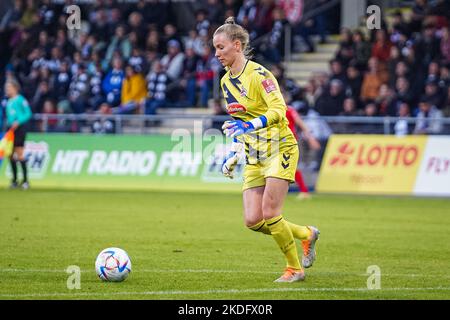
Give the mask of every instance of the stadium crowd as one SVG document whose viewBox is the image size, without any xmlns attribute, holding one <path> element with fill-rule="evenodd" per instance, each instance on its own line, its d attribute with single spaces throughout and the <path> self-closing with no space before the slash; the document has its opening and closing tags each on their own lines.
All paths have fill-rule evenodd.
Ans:
<svg viewBox="0 0 450 320">
<path fill-rule="evenodd" d="M 211 46 L 212 32 L 229 16 L 235 16 L 238 22 L 249 30 L 254 50 L 255 60 L 268 65 L 284 89 L 289 91 L 291 104 L 304 114 L 314 112 L 320 115 L 367 116 L 413 116 L 421 119 L 413 129 L 407 122 L 398 124 L 398 130 L 410 133 L 439 133 L 441 127 L 435 120 L 450 115 L 450 46 L 448 1 L 439 0 L 429 4 L 424 0 L 415 0 L 411 19 L 406 20 L 401 11 L 395 12 L 389 25 L 383 21 L 382 29 L 370 32 L 364 27 L 354 30 L 342 29 L 339 47 L 327 73 L 314 74 L 306 86 L 301 88 L 294 80 L 285 77 L 282 61 L 284 46 L 284 26 L 290 23 L 286 17 L 289 10 L 284 0 L 264 0 L 204 0 L 196 3 L 194 28 L 180 31 L 175 15 L 171 14 L 170 2 L 148 0 L 126 3 L 109 0 L 81 4 L 82 30 L 69 30 L 66 24 L 68 16 L 66 9 L 70 2 L 59 4 L 49 0 L 14 0 L 14 6 L 0 19 L 0 43 L 2 54 L 0 58 L 0 95 L 4 95 L 3 84 L 10 76 L 18 79 L 34 113 L 59 114 L 77 113 L 126 114 L 156 114 L 158 109 L 172 107 L 206 107 L 213 96 L 213 85 L 223 72 Z M 311 38 L 312 33 L 319 33 L 322 42 L 327 42 L 323 14 L 313 19 L 293 25 L 294 38 L 302 37 L 304 45 L 303 51 L 314 52 L 315 45 Z M 51 120 L 45 130 L 54 131 L 78 130 L 56 120 Z M 114 125 L 98 123 L 94 131 L 114 132 Z M 215 107 L 217 115 L 224 112 Z M 376 129 L 366 125 L 368 131 Z M 264 41 L 257 41 L 265 35 Z"/>
</svg>

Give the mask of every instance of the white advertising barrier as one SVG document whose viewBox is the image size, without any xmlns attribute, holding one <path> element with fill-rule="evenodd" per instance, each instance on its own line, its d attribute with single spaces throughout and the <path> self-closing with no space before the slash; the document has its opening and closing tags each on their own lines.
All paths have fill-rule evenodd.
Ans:
<svg viewBox="0 0 450 320">
<path fill-rule="evenodd" d="M 426 146 L 424 156 L 416 180 L 414 191 L 414 195 L 435 196 L 450 196 L 450 136 L 429 136 Z"/>
</svg>

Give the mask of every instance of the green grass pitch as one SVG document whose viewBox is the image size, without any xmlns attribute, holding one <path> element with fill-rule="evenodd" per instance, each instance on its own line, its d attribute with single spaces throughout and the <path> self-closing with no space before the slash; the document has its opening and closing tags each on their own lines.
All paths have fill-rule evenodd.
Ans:
<svg viewBox="0 0 450 320">
<path fill-rule="evenodd" d="M 0 272 L 0 299 L 259 299 L 450 299 L 450 200 L 400 197 L 376 197 L 315 195 L 312 200 L 298 201 L 293 193 L 287 196 L 284 213 L 287 219 L 298 224 L 317 225 L 322 232 L 317 248 L 318 256 L 313 268 L 307 269 L 306 282 L 290 284 L 273 283 L 283 270 L 284 260 L 274 240 L 267 236 L 247 230 L 243 224 L 241 195 L 232 193 L 77 191 L 31 190 L 25 191 L 0 191 Z M 94 272 L 94 261 L 100 250 L 111 246 L 123 248 L 130 254 L 134 268 L 127 280 L 121 283 L 101 282 Z M 77 264 L 81 269 L 81 290 L 68 290 L 66 267 Z M 369 291 L 367 267 L 377 265 L 381 272 L 381 289 Z"/>
</svg>

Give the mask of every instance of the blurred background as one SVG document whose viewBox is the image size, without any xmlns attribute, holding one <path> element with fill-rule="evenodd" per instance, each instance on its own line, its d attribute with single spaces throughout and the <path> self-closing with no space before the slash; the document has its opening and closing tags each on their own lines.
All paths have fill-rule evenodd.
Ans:
<svg viewBox="0 0 450 320">
<path fill-rule="evenodd" d="M 1 0 L 0 6 L 0 128 L 5 129 L 4 112 L 7 99 L 4 93 L 4 83 L 9 78 L 16 78 L 21 84 L 23 94 L 29 102 L 33 112 L 29 130 L 34 133 L 28 148 L 31 172 L 35 171 L 35 179 L 58 173 L 52 161 L 67 156 L 67 152 L 61 155 L 66 137 L 94 137 L 114 135 L 126 140 L 131 135 L 136 138 L 169 136 L 176 129 L 184 129 L 193 133 L 212 128 L 219 129 L 227 117 L 219 83 L 224 70 L 215 57 L 211 39 L 214 31 L 229 15 L 250 32 L 254 60 L 271 70 L 286 93 L 286 102 L 301 115 L 311 135 L 320 143 L 320 148 L 312 148 L 301 139 L 301 161 L 299 165 L 309 190 L 314 190 L 329 138 L 337 134 L 398 136 L 450 135 L 450 36 L 449 32 L 450 2 L 446 0 L 385 1 L 337 0 L 246 0 L 160 1 L 156 0 L 124 1 Z M 79 28 L 67 27 L 71 16 L 66 9 L 73 4 L 78 5 L 81 14 Z M 366 13 L 371 4 L 380 7 L 379 28 L 368 28 L 372 13 Z M 48 165 L 38 155 L 44 150 L 48 155 Z M 217 175 L 206 181 L 220 180 L 217 168 L 209 168 Z M 90 175 L 86 161 L 80 170 Z M 63 136 L 53 147 L 50 141 Z M 96 140 L 96 146 L 107 140 Z M 38 148 L 44 141 L 48 147 Z M 299 132 L 300 139 L 306 132 Z"/>
</svg>

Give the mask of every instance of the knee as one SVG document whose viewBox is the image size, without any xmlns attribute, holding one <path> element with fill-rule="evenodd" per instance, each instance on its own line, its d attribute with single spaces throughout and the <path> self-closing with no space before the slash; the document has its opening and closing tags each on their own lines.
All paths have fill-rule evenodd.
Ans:
<svg viewBox="0 0 450 320">
<path fill-rule="evenodd" d="M 244 223 L 246 227 L 251 229 L 251 228 L 260 223 L 260 222 L 264 220 L 261 218 L 250 218 L 246 217 Z"/>
<path fill-rule="evenodd" d="M 262 210 L 263 218 L 267 220 L 268 219 L 272 218 L 278 214 L 277 209 L 278 211 L 278 207 L 277 202 L 273 198 L 269 196 L 264 199 L 262 206 Z"/>
</svg>

